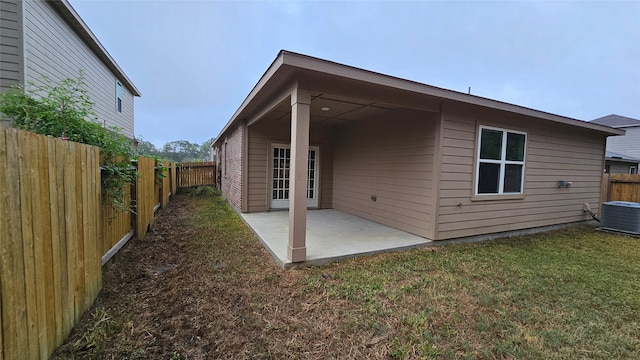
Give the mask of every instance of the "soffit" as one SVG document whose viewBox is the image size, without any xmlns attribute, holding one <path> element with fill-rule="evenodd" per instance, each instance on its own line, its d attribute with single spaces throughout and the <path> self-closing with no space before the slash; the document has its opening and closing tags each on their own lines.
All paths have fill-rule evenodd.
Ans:
<svg viewBox="0 0 640 360">
<path fill-rule="evenodd" d="M 373 102 L 365 100 L 317 92 L 311 92 L 311 98 L 310 115 L 312 124 L 335 125 L 339 125 L 348 122 L 367 118 L 397 109 L 398 107 L 392 105 Z M 257 121 L 290 121 L 291 111 L 290 99 L 287 98 L 278 104 L 269 112 Z"/>
</svg>

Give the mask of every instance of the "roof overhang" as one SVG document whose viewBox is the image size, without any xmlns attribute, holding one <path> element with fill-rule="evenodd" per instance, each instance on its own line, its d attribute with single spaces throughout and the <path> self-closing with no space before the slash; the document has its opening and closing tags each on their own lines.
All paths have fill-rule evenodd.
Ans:
<svg viewBox="0 0 640 360">
<path fill-rule="evenodd" d="M 429 103 L 438 103 L 447 102 L 472 105 L 498 110 L 596 131 L 608 136 L 625 134 L 624 130 L 617 129 L 566 117 L 465 93 L 445 89 L 325 60 L 284 50 L 281 51 L 221 131 L 214 144 L 223 139 L 224 135 L 241 121 L 248 119 L 273 97 L 296 86 L 309 90 L 315 90 L 317 84 L 337 90 L 342 89 L 353 92 L 356 88 L 359 95 L 365 92 L 366 96 L 380 97 L 386 94 L 395 94 L 394 98 L 411 98 Z"/>
<path fill-rule="evenodd" d="M 127 89 L 135 96 L 141 97 L 140 92 L 115 61 L 82 19 L 72 6 L 67 0 L 49 0 L 48 2 L 53 8 L 67 23 L 94 53 L 118 78 Z"/>
<path fill-rule="evenodd" d="M 617 153 L 616 152 L 606 151 L 605 155 L 605 159 L 611 161 L 619 162 L 634 163 L 640 163 L 640 159 Z"/>
</svg>

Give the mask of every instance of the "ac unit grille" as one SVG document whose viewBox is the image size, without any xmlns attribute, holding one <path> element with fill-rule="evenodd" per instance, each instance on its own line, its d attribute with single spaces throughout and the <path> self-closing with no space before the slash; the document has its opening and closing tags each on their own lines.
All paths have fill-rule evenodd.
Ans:
<svg viewBox="0 0 640 360">
<path fill-rule="evenodd" d="M 604 202 L 602 206 L 601 223 L 601 228 L 610 230 L 628 232 L 633 234 L 640 235 L 640 203 L 618 201 Z"/>
</svg>

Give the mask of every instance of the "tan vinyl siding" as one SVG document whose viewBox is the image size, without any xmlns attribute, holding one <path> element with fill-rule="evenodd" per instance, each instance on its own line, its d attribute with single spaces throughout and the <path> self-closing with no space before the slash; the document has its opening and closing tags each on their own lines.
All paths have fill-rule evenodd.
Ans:
<svg viewBox="0 0 640 360">
<path fill-rule="evenodd" d="M 497 113 L 472 116 L 470 112 L 448 110 L 444 112 L 443 162 L 441 166 L 441 184 L 437 239 L 444 239 L 500 232 L 579 221 L 589 219 L 583 212 L 583 203 L 590 203 L 596 210 L 599 206 L 599 193 L 603 166 L 605 137 L 594 132 L 546 122 L 542 124 L 536 120 L 522 117 L 512 118 Z M 479 124 L 527 132 L 524 195 L 523 199 L 471 201 L 476 184 L 474 177 L 477 131 Z M 558 188 L 558 180 L 572 181 L 572 186 L 568 188 Z"/>
<path fill-rule="evenodd" d="M 334 168 L 333 205 L 336 209 L 359 216 L 415 234 L 426 237 L 432 224 L 431 188 L 432 184 L 435 131 L 435 117 L 426 113 L 395 111 L 383 116 L 356 122 L 340 130 L 334 151 Z M 376 201 L 371 200 L 371 196 L 376 196 Z"/>
<path fill-rule="evenodd" d="M 0 92 L 5 92 L 13 85 L 23 83 L 22 41 L 22 26 L 21 1 L 17 0 L 0 0 Z"/>
<path fill-rule="evenodd" d="M 117 78 L 54 10 L 45 1 L 27 1 L 23 3 L 24 12 L 26 81 L 40 82 L 44 76 L 55 82 L 68 78 L 77 78 L 82 70 L 99 122 L 104 123 L 108 126 L 116 126 L 122 129 L 124 134 L 129 137 L 134 137 L 134 117 L 133 94 L 123 85 L 122 113 L 117 112 L 116 105 L 116 84 Z"/>
<path fill-rule="evenodd" d="M 254 130 L 254 127 L 248 127 L 249 142 L 248 183 L 248 212 L 254 212 L 267 211 L 269 207 L 268 197 L 268 178 L 267 180 L 269 161 L 268 163 L 269 153 L 269 140 L 264 134 L 258 131 Z"/>
<path fill-rule="evenodd" d="M 269 163 L 271 144 L 276 143 L 290 144 L 290 125 L 287 119 L 271 122 L 260 122 L 249 127 L 248 132 L 249 141 L 248 148 L 248 212 L 257 212 L 269 210 L 269 185 L 271 168 Z M 320 182 L 318 208 L 332 208 L 333 169 L 332 148 L 330 140 L 331 130 L 323 127 L 314 126 L 312 121 L 310 133 L 310 144 L 319 147 L 320 153 Z"/>
</svg>

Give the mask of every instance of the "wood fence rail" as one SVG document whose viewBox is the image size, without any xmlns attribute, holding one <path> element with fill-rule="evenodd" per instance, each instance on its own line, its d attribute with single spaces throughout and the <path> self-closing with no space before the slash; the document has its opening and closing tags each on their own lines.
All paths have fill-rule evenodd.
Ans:
<svg viewBox="0 0 640 360">
<path fill-rule="evenodd" d="M 138 158 L 136 181 L 125 189 L 135 208 L 133 212 L 113 210 L 110 206 L 101 204 L 99 148 L 8 128 L 0 128 L 0 359 L 47 359 L 69 334 L 84 312 L 93 304 L 102 285 L 102 265 L 131 238 L 144 236 L 153 220 L 155 210 L 166 207 L 170 195 L 176 192 L 176 164 L 164 163 L 169 170 L 165 178 L 156 177 L 156 164 L 153 158 Z"/>
<path fill-rule="evenodd" d="M 640 202 L 640 175 L 638 174 L 631 175 L 627 174 L 604 174 L 603 177 L 601 189 L 601 202 L 612 201 L 621 201 Z"/>
<path fill-rule="evenodd" d="M 199 186 L 216 185 L 216 162 L 183 162 L 178 166 L 177 171 L 178 187 L 188 187 Z"/>
</svg>

